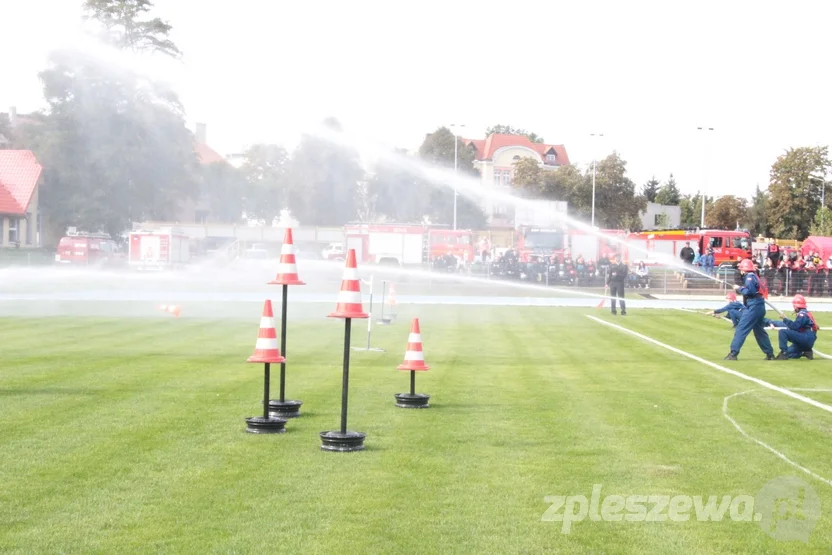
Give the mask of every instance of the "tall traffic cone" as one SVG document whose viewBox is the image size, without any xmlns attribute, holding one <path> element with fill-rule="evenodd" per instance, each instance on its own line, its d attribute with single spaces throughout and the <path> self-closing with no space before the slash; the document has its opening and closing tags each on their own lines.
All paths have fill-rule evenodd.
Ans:
<svg viewBox="0 0 832 555">
<path fill-rule="evenodd" d="M 344 270 L 340 292 L 338 296 L 336 310 L 328 315 L 328 317 L 349 319 L 354 318 L 367 318 L 370 316 L 363 312 L 360 284 L 357 271 L 356 257 L 354 249 L 349 249 Z"/>
<path fill-rule="evenodd" d="M 266 300 L 263 309 L 258 337 L 256 342 L 254 354 L 246 360 L 247 362 L 254 363 L 280 363 L 286 360 L 281 354 L 278 345 L 271 300 Z"/>
<path fill-rule="evenodd" d="M 305 283 L 299 280 L 294 249 L 292 230 L 288 226 L 285 231 L 276 278 L 268 283 L 270 284 L 289 285 L 304 285 Z"/>
<path fill-rule="evenodd" d="M 269 416 L 269 409 L 270 363 L 285 363 L 285 358 L 281 355 L 278 345 L 271 300 L 266 300 L 262 312 L 258 337 L 256 342 L 254 354 L 246 360 L 251 363 L 264 363 L 264 384 L 263 417 L 246 417 L 247 427 L 247 432 L 269 434 L 285 432 L 286 420 Z"/>
<path fill-rule="evenodd" d="M 276 278 L 268 283 L 282 285 L 281 324 L 281 338 L 280 349 L 285 357 L 286 351 L 287 308 L 288 298 L 288 285 L 305 285 L 303 281 L 299 280 L 297 269 L 293 240 L 292 229 L 288 226 L 285 231 Z M 286 369 L 285 361 L 280 364 L 279 399 L 269 400 L 270 414 L 280 417 L 289 418 L 300 416 L 299 411 L 303 401 L 295 400 L 286 400 L 285 395 Z"/>
<path fill-rule="evenodd" d="M 177 319 L 180 315 L 181 311 L 181 307 L 178 305 L 160 305 L 159 308 L 161 311 L 173 314 Z"/>
<path fill-rule="evenodd" d="M 359 279 L 357 273 L 355 250 L 349 249 L 336 308 L 328 317 L 343 318 L 345 322 L 344 351 L 343 360 L 342 385 L 341 420 L 340 430 L 320 432 L 320 437 L 322 442 L 321 449 L 328 451 L 347 452 L 363 450 L 366 433 L 347 430 L 347 417 L 351 320 L 355 318 L 366 318 L 370 316 L 363 311 Z"/>
<path fill-rule="evenodd" d="M 415 371 L 427 371 L 430 367 L 424 363 L 424 359 L 420 329 L 418 318 L 414 318 L 408 340 L 404 361 L 397 369 L 410 371 L 410 393 L 399 393 L 395 394 L 396 401 L 396 406 L 402 408 L 429 408 L 428 401 L 431 395 L 415 393 Z"/>
</svg>

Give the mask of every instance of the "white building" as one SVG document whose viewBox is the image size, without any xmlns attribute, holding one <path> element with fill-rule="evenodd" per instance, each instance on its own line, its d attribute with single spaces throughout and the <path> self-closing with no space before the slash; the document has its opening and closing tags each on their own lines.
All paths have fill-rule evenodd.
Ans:
<svg viewBox="0 0 832 555">
<path fill-rule="evenodd" d="M 534 143 L 525 136 L 506 134 L 491 134 L 485 139 L 461 139 L 464 145 L 474 151 L 474 166 L 479 169 L 483 185 L 487 188 L 506 192 L 510 192 L 515 162 L 523 158 L 533 158 L 544 168 L 555 169 L 560 166 L 569 164 L 569 159 L 564 146 L 539 143 Z M 483 203 L 483 207 L 492 227 L 514 227 L 514 216 L 512 206 L 486 198 Z"/>
<path fill-rule="evenodd" d="M 663 205 L 656 203 L 648 202 L 645 211 L 640 213 L 640 217 L 642 229 L 646 231 L 657 229 L 679 228 L 681 220 L 681 206 Z"/>
</svg>

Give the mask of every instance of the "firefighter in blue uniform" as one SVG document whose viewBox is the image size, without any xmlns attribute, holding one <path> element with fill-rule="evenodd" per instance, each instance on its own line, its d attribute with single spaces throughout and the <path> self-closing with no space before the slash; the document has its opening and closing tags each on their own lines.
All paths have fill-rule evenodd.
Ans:
<svg viewBox="0 0 832 555">
<path fill-rule="evenodd" d="M 817 337 L 818 327 L 813 316 L 807 309 L 806 299 L 798 293 L 793 299 L 793 307 L 797 317 L 793 321 L 784 317 L 781 322 L 771 322 L 775 327 L 782 328 L 778 331 L 780 352 L 777 357 L 778 360 L 793 359 L 798 359 L 805 355 L 809 360 L 813 359 L 813 347 Z"/>
<path fill-rule="evenodd" d="M 730 319 L 735 329 L 739 322 L 741 313 L 745 307 L 742 303 L 738 302 L 736 294 L 732 291 L 727 293 L 726 298 L 729 301 L 727 305 L 719 309 L 715 310 L 711 313 L 714 316 L 725 313 L 728 319 Z"/>
<path fill-rule="evenodd" d="M 730 348 L 730 352 L 723 360 L 736 360 L 744 342 L 749 333 L 753 332 L 758 345 L 766 355 L 766 360 L 775 360 L 772 344 L 765 330 L 766 308 L 759 278 L 755 272 L 754 263 L 749 259 L 743 259 L 738 267 L 743 276 L 743 285 L 736 288 L 736 293 L 743 295 L 743 303 L 746 307 L 742 312 Z"/>
</svg>

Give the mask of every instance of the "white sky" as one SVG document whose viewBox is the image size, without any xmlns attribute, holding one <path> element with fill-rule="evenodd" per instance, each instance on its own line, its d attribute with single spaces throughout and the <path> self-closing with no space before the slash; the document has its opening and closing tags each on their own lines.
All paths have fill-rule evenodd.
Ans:
<svg viewBox="0 0 832 555">
<path fill-rule="evenodd" d="M 415 150 L 427 132 L 451 123 L 467 124 L 466 136 L 481 137 L 488 124 L 502 123 L 533 130 L 552 143 L 564 143 L 572 161 L 583 164 L 616 148 L 629 163 L 630 176 L 639 186 L 654 174 L 663 181 L 673 171 L 683 192 L 696 192 L 707 180 L 707 193 L 750 196 L 756 184 L 766 185 L 771 164 L 787 147 L 829 144 L 832 127 L 828 96 L 828 25 L 832 15 L 832 2 L 690 1 L 512 1 L 425 0 L 421 2 L 236 0 L 232 3 L 197 0 L 156 0 L 156 12 L 174 26 L 174 39 L 185 54 L 183 61 L 139 60 L 110 52 L 116 62 L 140 65 L 151 77 L 172 81 L 186 107 L 190 128 L 197 121 L 208 123 L 208 142 L 221 153 L 237 152 L 252 142 L 269 141 L 292 146 L 300 130 L 332 114 L 351 132 Z M 0 39 L 0 110 L 13 105 L 24 113 L 44 106 L 38 74 L 50 49 L 82 42 L 79 26 L 81 0 L 5 1 Z M 594 147 L 589 133 L 605 133 Z M 696 131 L 697 126 L 714 127 L 714 132 Z"/>
</svg>

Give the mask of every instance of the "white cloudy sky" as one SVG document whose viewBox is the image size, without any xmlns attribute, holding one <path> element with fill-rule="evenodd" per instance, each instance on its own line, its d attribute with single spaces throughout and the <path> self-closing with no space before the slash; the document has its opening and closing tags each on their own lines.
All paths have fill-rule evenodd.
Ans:
<svg viewBox="0 0 832 555">
<path fill-rule="evenodd" d="M 333 114 L 349 131 L 415 150 L 426 133 L 443 124 L 462 123 L 478 138 L 490 123 L 510 124 L 536 131 L 549 142 L 564 143 L 573 162 L 585 163 L 616 148 L 629 163 L 630 175 L 639 185 L 654 174 L 663 180 L 673 171 L 683 191 L 693 192 L 707 182 L 707 193 L 750 195 L 758 182 L 765 187 L 771 162 L 787 147 L 830 143 L 828 25 L 832 11 L 831 2 L 691 1 L 496 1 L 304 1 L 236 0 L 232 3 L 195 0 L 156 0 L 156 12 L 175 27 L 174 39 L 186 55 L 181 63 L 118 58 L 119 63 L 137 64 L 153 76 L 173 82 L 187 108 L 189 124 L 207 122 L 209 143 L 222 153 L 236 152 L 254 141 L 293 143 L 301 129 Z M 4 32 L 0 34 L 0 107 L 15 105 L 21 113 L 44 106 L 37 76 L 50 49 L 81 42 L 78 26 L 81 0 L 29 0 L 3 3 Z M 589 133 L 605 133 L 594 148 Z M 713 132 L 696 131 L 697 126 L 715 127 Z"/>
</svg>

